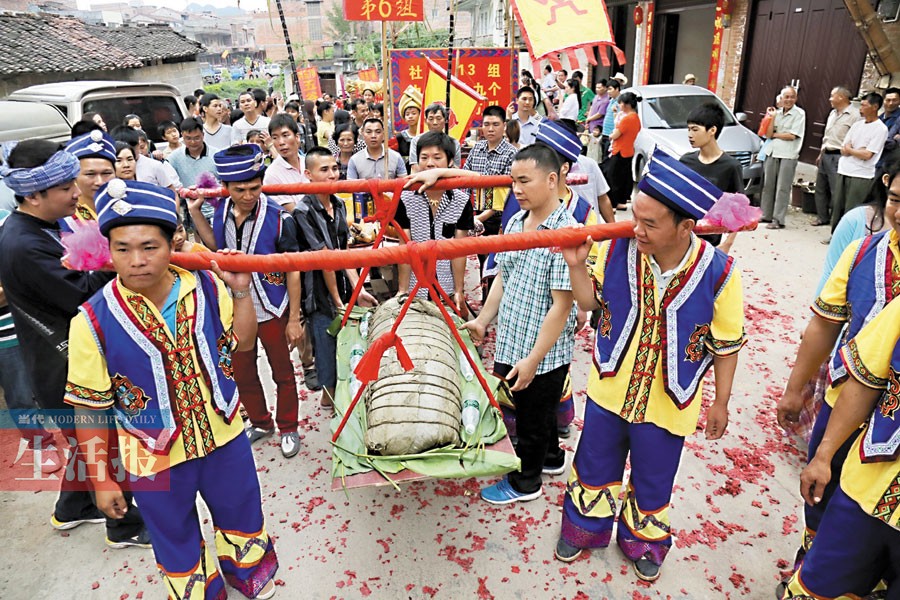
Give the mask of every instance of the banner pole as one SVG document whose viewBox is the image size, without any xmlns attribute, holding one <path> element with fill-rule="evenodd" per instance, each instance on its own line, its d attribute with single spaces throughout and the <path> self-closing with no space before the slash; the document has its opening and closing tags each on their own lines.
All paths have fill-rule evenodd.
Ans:
<svg viewBox="0 0 900 600">
<path fill-rule="evenodd" d="M 449 24 L 449 43 L 448 48 L 447 71 L 446 96 L 445 101 L 446 108 L 448 112 L 448 117 L 445 121 L 445 132 L 449 135 L 450 121 L 449 117 L 451 92 L 451 81 L 454 73 L 453 66 L 454 42 L 455 35 L 454 4 L 454 0 L 448 0 Z"/>
<path fill-rule="evenodd" d="M 387 94 L 389 81 L 388 66 L 387 38 L 386 34 L 387 26 L 386 21 L 381 20 L 382 68 L 382 76 L 385 93 Z M 384 117 L 390 114 L 389 104 L 383 102 L 383 107 L 384 113 L 382 117 L 385 123 L 385 133 L 383 141 L 384 165 L 384 173 L 385 179 L 390 179 L 389 160 L 390 158 L 388 141 L 389 137 L 388 133 L 390 129 L 387 125 L 388 121 Z"/>
</svg>

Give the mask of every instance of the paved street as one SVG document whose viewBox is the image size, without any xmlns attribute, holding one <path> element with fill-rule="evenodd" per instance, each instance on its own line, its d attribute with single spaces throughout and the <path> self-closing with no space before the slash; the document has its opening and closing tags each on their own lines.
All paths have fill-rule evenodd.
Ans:
<svg viewBox="0 0 900 600">
<path fill-rule="evenodd" d="M 553 559 L 566 476 L 545 479 L 544 495 L 533 502 L 494 508 L 477 497 L 484 480 L 426 481 L 403 486 L 400 493 L 388 487 L 332 492 L 327 420 L 306 388 L 300 414 L 304 448 L 292 461 L 283 459 L 274 440 L 256 450 L 269 531 L 276 537 L 280 563 L 277 598 L 683 598 L 771 598 L 780 572 L 792 560 L 802 524 L 797 480 L 805 449 L 781 432 L 775 421 L 774 404 L 788 374 L 820 272 L 827 229 L 807 226 L 808 217 L 792 211 L 786 230 L 741 234 L 732 250 L 744 275 L 748 346 L 742 351 L 732 399 L 729 430 L 720 442 L 707 442 L 701 434 L 688 439 L 673 501 L 672 519 L 676 542 L 656 584 L 639 583 L 618 547 L 592 551 L 568 566 Z M 109 599 L 160 598 L 165 594 L 150 550 L 110 550 L 104 545 L 102 527 L 87 524 L 62 535 L 48 526 L 54 494 L 0 492 L 0 513 L 6 529 L 0 552 L 0 597 L 11 599 Z M 577 341 L 574 377 L 578 414 L 583 414 L 591 338 L 583 332 Z M 575 450 L 581 419 L 566 446 Z M 229 598 L 243 597 L 232 589 Z"/>
</svg>

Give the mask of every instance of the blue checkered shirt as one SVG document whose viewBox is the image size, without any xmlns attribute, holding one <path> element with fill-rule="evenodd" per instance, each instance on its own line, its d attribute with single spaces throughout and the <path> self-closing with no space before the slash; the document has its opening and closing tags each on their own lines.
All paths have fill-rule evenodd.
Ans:
<svg viewBox="0 0 900 600">
<path fill-rule="evenodd" d="M 554 253 L 548 247 L 529 250 L 498 253 L 496 259 L 503 281 L 504 293 L 500 304 L 498 316 L 495 362 L 513 366 L 532 351 L 545 318 L 553 303 L 551 290 L 572 290 L 568 267 L 561 253 Z M 574 348 L 574 332 L 576 317 L 574 302 L 569 317 L 559 338 L 539 364 L 536 373 L 540 375 L 571 362 Z M 562 204 L 539 226 L 538 230 L 563 228 L 575 225 L 575 220 Z M 520 211 L 511 218 L 505 230 L 506 234 L 522 232 L 527 211 Z"/>
</svg>

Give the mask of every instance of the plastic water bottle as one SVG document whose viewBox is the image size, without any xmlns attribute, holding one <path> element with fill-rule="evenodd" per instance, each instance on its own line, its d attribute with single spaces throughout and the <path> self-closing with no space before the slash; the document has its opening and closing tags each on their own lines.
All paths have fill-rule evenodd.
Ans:
<svg viewBox="0 0 900 600">
<path fill-rule="evenodd" d="M 459 361 L 461 373 L 463 377 L 467 382 L 471 382 L 475 377 L 474 371 L 463 353 L 459 351 Z"/>
<path fill-rule="evenodd" d="M 463 428 L 468 435 L 474 434 L 480 420 L 480 411 L 478 399 L 473 395 L 469 395 L 464 398 L 462 409 L 461 419 Z"/>
<path fill-rule="evenodd" d="M 351 400 L 356 397 L 358 391 L 362 384 L 355 375 L 355 370 L 366 350 L 358 343 L 352 347 L 350 353 L 350 372 L 351 376 L 350 385 L 350 396 Z"/>
</svg>

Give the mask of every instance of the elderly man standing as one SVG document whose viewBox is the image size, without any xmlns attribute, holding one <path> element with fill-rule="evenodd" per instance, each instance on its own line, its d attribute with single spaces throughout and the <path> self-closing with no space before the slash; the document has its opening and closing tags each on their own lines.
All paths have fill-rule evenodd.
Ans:
<svg viewBox="0 0 900 600">
<path fill-rule="evenodd" d="M 878 118 L 878 112 L 883 102 L 882 96 L 876 93 L 869 93 L 862 98 L 859 111 L 862 119 L 852 125 L 841 148 L 841 155 L 838 165 L 838 176 L 834 196 L 831 220 L 832 232 L 836 227 L 842 216 L 847 212 L 864 203 L 872 190 L 875 180 L 876 166 L 882 154 L 888 134 L 888 130 L 883 121 Z"/>
<path fill-rule="evenodd" d="M 860 118 L 858 110 L 850 104 L 851 93 L 847 88 L 839 86 L 833 89 L 829 99 L 832 109 L 828 116 L 824 132 L 820 154 L 817 158 L 818 171 L 815 190 L 815 199 L 817 218 L 812 224 L 816 226 L 829 225 L 831 220 L 832 202 L 837 182 L 837 169 L 844 140 L 851 126 Z"/>
<path fill-rule="evenodd" d="M 805 111 L 796 105 L 797 97 L 797 90 L 789 85 L 781 90 L 782 104 L 781 110 L 771 107 L 767 108 L 767 115 L 773 116 L 765 137 L 774 140 L 769 155 L 764 164 L 764 184 L 761 201 L 763 216 L 761 222 L 768 223 L 767 229 L 783 229 L 794 176 L 805 133 L 806 119 Z"/>
</svg>

